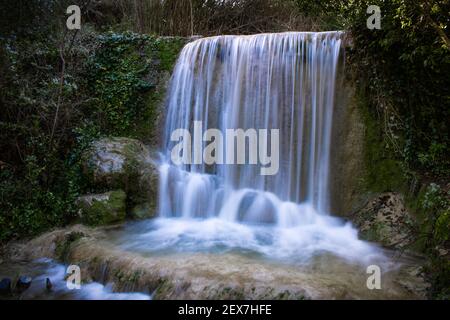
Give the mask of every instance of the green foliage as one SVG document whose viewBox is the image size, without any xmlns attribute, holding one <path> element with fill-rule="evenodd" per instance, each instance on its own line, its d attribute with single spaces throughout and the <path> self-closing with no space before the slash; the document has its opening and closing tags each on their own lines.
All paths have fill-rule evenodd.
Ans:
<svg viewBox="0 0 450 320">
<path fill-rule="evenodd" d="M 1 196 L 0 241 L 18 237 L 31 236 L 55 226 L 59 226 L 67 223 L 76 215 L 73 203 L 79 192 L 78 180 L 81 175 L 77 170 L 75 155 L 71 155 L 72 148 L 76 145 L 75 136 L 71 133 L 80 122 L 82 113 L 73 106 L 82 106 L 85 98 L 81 93 L 82 78 L 78 77 L 77 71 L 82 64 L 73 63 L 71 68 L 67 68 L 65 80 L 60 88 L 59 81 L 60 59 L 56 40 L 53 33 L 46 34 L 41 29 L 29 36 L 23 36 L 19 40 L 13 37 L 0 39 L 0 67 L 3 76 L 0 82 L 0 89 L 3 93 L 0 99 L 0 127 L 1 173 L 0 192 Z M 52 131 L 58 97 L 60 96 L 60 122 L 52 136 Z M 76 61 L 81 61 L 79 50 L 72 53 Z"/>
<path fill-rule="evenodd" d="M 94 106 L 100 117 L 102 130 L 107 134 L 136 136 L 140 125 L 145 122 L 150 124 L 155 105 L 148 102 L 159 98 L 155 93 L 155 89 L 158 83 L 158 76 L 161 71 L 170 71 L 182 46 L 186 42 L 180 38 L 171 38 L 161 39 L 146 35 L 141 35 L 128 32 L 120 34 L 111 32 L 98 37 L 99 48 L 91 58 L 88 64 L 87 77 L 92 96 L 97 97 Z"/>
<path fill-rule="evenodd" d="M 184 40 L 177 38 L 160 39 L 150 36 L 129 33 L 119 34 L 110 32 L 99 36 L 89 28 L 77 35 L 73 34 L 66 37 L 63 51 L 65 66 L 64 80 L 61 87 L 61 40 L 53 25 L 17 39 L 13 37 L 0 39 L 0 89 L 3 93 L 0 99 L 0 170 L 0 242 L 13 238 L 33 236 L 50 228 L 72 222 L 78 213 L 74 202 L 81 195 L 92 191 L 90 183 L 83 178 L 81 163 L 83 153 L 93 140 L 106 135 L 135 137 L 149 139 L 154 121 L 156 105 L 162 100 L 164 92 L 156 89 L 161 71 L 167 72 L 172 68 Z M 58 117 L 55 112 L 59 103 Z"/>
<path fill-rule="evenodd" d="M 315 17 L 320 21 L 323 29 L 345 29 L 349 31 L 353 44 L 348 56 L 360 88 L 364 90 L 370 112 L 378 117 L 383 137 L 396 157 L 404 162 L 406 169 L 429 172 L 437 176 L 450 176 L 450 135 L 448 123 L 450 116 L 450 48 L 448 27 L 449 23 L 450 2 L 443 0 L 422 1 L 410 0 L 388 0 L 314 1 L 296 0 L 299 10 Z M 366 24 L 369 16 L 366 12 L 369 5 L 378 5 L 382 11 L 381 30 L 369 30 Z"/>
<path fill-rule="evenodd" d="M 0 186 L 0 190 L 1 208 L 2 212 L 0 220 L 0 242 L 14 237 L 23 236 L 31 236 L 55 226 L 61 225 L 70 221 L 74 212 L 73 202 L 75 198 L 74 186 L 68 185 L 59 190 L 56 188 L 46 188 L 41 185 L 44 170 L 46 170 L 45 164 L 38 163 L 36 156 L 30 156 L 25 159 L 25 176 L 19 179 L 11 169 L 3 169 L 0 174 L 1 179 Z M 55 172 L 59 168 L 54 168 Z"/>
<path fill-rule="evenodd" d="M 444 46 L 438 31 L 431 25 L 443 23 L 447 20 L 450 4 L 434 0 L 433 13 L 429 13 L 417 1 L 407 0 L 396 1 L 356 1 L 354 5 L 363 8 L 369 4 L 378 4 L 382 9 L 382 30 L 369 30 L 366 26 L 366 15 L 355 17 L 350 28 L 353 36 L 354 48 L 350 53 L 352 62 L 358 71 L 358 79 L 362 79 L 362 84 L 367 86 L 367 94 L 370 106 L 384 117 L 380 119 L 384 124 L 384 134 L 399 158 L 403 159 L 409 168 L 417 170 L 425 170 L 437 175 L 450 175 L 449 151 L 450 139 L 448 121 L 450 113 L 450 49 Z"/>
<path fill-rule="evenodd" d="M 125 218 L 126 212 L 126 206 L 125 202 L 126 200 L 126 196 L 125 191 L 119 190 L 117 191 L 113 191 L 108 194 L 108 198 L 102 199 L 93 199 L 91 204 L 83 203 L 80 205 L 82 210 L 82 221 L 86 224 L 92 226 L 106 225 L 108 224 L 120 222 Z"/>
<path fill-rule="evenodd" d="M 141 94 L 149 90 L 154 85 L 142 78 L 148 71 L 150 64 L 150 58 L 144 56 L 144 48 L 145 42 L 149 37 L 129 33 L 125 34 L 119 34 L 111 33 L 97 37 L 100 47 L 89 63 L 90 67 L 88 70 L 89 82 L 92 92 L 92 96 L 97 98 L 97 102 L 95 106 L 98 112 L 102 114 L 104 121 L 101 126 L 108 132 L 117 132 L 121 134 L 128 132 L 133 124 L 133 120 L 141 115 L 143 111 L 143 99 Z"/>
<path fill-rule="evenodd" d="M 422 228 L 422 232 L 425 237 L 426 244 L 425 249 L 430 258 L 430 262 L 426 267 L 431 281 L 433 285 L 431 293 L 433 297 L 440 299 L 449 299 L 450 295 L 450 263 L 448 257 L 450 221 L 450 191 L 445 192 L 438 184 L 431 183 L 420 198 L 419 204 L 419 208 L 424 218 Z"/>
<path fill-rule="evenodd" d="M 432 182 L 419 196 L 417 210 L 419 213 L 422 220 L 422 233 L 426 238 L 427 244 L 424 249 L 433 251 L 438 246 L 445 246 L 448 240 L 450 227 L 450 190 L 446 192 L 438 185 Z"/>
<path fill-rule="evenodd" d="M 159 66 L 160 70 L 163 71 L 171 72 L 177 59 L 179 53 L 182 47 L 185 45 L 186 41 L 184 38 L 174 37 L 170 38 L 157 38 L 155 42 L 156 49 L 159 54 L 160 65 Z"/>
<path fill-rule="evenodd" d="M 444 211 L 440 213 L 440 214 L 436 220 L 435 224 L 435 228 L 433 236 L 437 241 L 443 243 L 449 240 L 450 220 L 450 210 L 448 209 Z"/>
<path fill-rule="evenodd" d="M 72 221 L 76 213 L 73 200 L 90 189 L 89 182 L 83 181 L 80 163 L 82 153 L 93 139 L 106 135 L 121 135 L 149 139 L 157 105 L 165 94 L 158 87 L 159 73 L 171 70 L 184 40 L 177 38 L 159 38 L 131 33 L 108 33 L 98 36 L 86 24 L 80 33 L 67 32 L 57 26 L 64 24 L 67 1 L 7 0 L 0 21 L 0 212 L 0 242 L 16 237 L 31 236 L 55 226 L 63 225 Z M 248 33 L 305 29 L 295 21 L 298 17 L 315 19 L 305 24 L 323 30 L 344 29 L 349 31 L 353 45 L 348 51 L 349 66 L 353 67 L 361 96 L 361 105 L 367 125 L 366 140 L 366 162 L 370 165 L 366 185 L 373 191 L 397 190 L 403 186 L 406 175 L 446 182 L 450 174 L 450 138 L 448 120 L 450 116 L 450 73 L 449 21 L 450 2 L 446 0 L 342 0 L 330 1 L 308 0 L 283 1 L 279 0 L 225 2 L 194 0 L 194 31 L 204 35 L 219 33 Z M 430 266 L 435 296 L 448 297 L 449 264 L 435 248 L 448 248 L 449 213 L 448 204 L 449 194 L 436 184 L 427 188 L 419 198 L 418 210 L 423 214 L 423 232 L 426 236 L 425 248 L 433 260 Z M 149 29 L 159 34 L 192 33 L 189 1 L 182 1 L 183 6 L 172 7 L 177 0 L 162 3 L 149 8 L 134 7 L 129 1 L 112 4 L 116 12 L 110 12 L 104 2 L 93 2 L 86 20 L 101 26 L 101 16 L 126 17 L 127 12 L 140 30 Z M 366 26 L 368 5 L 380 5 L 382 17 L 382 30 L 369 30 Z M 64 78 L 60 78 L 64 60 L 65 64 Z M 292 9 L 295 1 L 298 13 Z"/>
<path fill-rule="evenodd" d="M 380 119 L 376 115 L 372 113 L 368 106 L 366 95 L 361 89 L 357 96 L 357 100 L 365 125 L 364 151 L 365 169 L 365 175 L 363 181 L 364 187 L 370 192 L 380 192 L 395 191 L 404 189 L 406 184 L 406 177 L 401 162 L 395 156 L 383 135 L 383 131 L 380 123 Z"/>
<path fill-rule="evenodd" d="M 448 204 L 449 206 L 449 201 L 448 199 L 442 191 L 440 186 L 434 183 L 431 183 L 428 187 L 422 201 L 421 205 L 423 209 L 431 211 L 432 213 L 436 213 L 440 208 L 445 208 Z"/>
</svg>

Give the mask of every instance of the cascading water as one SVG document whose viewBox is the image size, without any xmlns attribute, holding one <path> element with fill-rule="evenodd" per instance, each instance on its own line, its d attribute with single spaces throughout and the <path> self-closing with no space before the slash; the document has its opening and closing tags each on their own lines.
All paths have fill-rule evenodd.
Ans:
<svg viewBox="0 0 450 320">
<path fill-rule="evenodd" d="M 208 217 L 218 215 L 229 220 L 273 221 L 287 227 L 301 219 L 302 213 L 296 209 L 296 203 L 307 203 L 320 212 L 328 212 L 328 180 L 331 134 L 337 68 L 343 32 L 325 32 L 321 33 L 301 33 L 267 34 L 251 36 L 225 36 L 202 39 L 187 45 L 182 52 L 174 72 L 169 98 L 168 111 L 164 142 L 164 149 L 168 160 L 175 143 L 170 140 L 171 133 L 180 128 L 190 130 L 194 141 L 204 139 L 192 130 L 194 121 L 202 122 L 203 130 L 217 127 L 222 133 L 229 129 L 280 129 L 280 171 L 274 176 L 261 176 L 258 165 L 216 165 L 212 167 L 201 163 L 174 168 L 164 166 L 161 171 L 162 180 L 160 216 Z M 171 186 L 169 182 L 171 173 L 177 176 Z"/>
<path fill-rule="evenodd" d="M 377 252 L 372 246 L 358 239 L 356 229 L 329 214 L 329 197 L 330 148 L 332 141 L 333 110 L 340 57 L 343 32 L 296 32 L 247 36 L 223 36 L 201 39 L 187 44 L 179 57 L 171 82 L 168 98 L 167 114 L 160 174 L 159 218 L 125 246 L 132 248 L 159 250 L 173 249 L 178 250 L 249 250 L 276 257 L 306 259 L 319 252 L 326 252 L 350 259 L 365 259 Z M 260 165 L 250 164 L 231 165 L 225 164 L 206 164 L 194 153 L 192 164 L 174 165 L 171 161 L 171 152 L 176 144 L 170 137 L 176 129 L 188 129 L 194 141 L 199 141 L 205 147 L 203 132 L 212 127 L 224 132 L 228 129 L 279 129 L 279 169 L 276 175 L 260 175 Z M 224 148 L 224 155 L 236 151 Z M 200 123 L 202 127 L 200 131 L 193 128 Z"/>
</svg>

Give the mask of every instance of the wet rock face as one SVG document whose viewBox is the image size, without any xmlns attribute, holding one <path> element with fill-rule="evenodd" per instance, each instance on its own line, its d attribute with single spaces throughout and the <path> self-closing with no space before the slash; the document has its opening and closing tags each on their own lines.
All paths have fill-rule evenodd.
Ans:
<svg viewBox="0 0 450 320">
<path fill-rule="evenodd" d="M 127 208 L 131 215 L 136 218 L 144 218 L 153 216 L 155 212 L 157 203 L 158 183 L 158 171 L 156 166 L 152 159 L 150 150 L 144 144 L 137 140 L 128 138 L 119 138 L 104 138 L 93 142 L 90 149 L 85 153 L 84 158 L 83 169 L 84 173 L 94 187 L 99 190 L 124 190 L 127 197 Z M 133 212 L 139 213 L 133 216 Z"/>
<path fill-rule="evenodd" d="M 349 81 L 344 81 L 341 89 L 336 92 L 336 103 L 333 116 L 332 143 L 330 151 L 330 174 L 329 178 L 330 188 L 330 202 L 332 215 L 347 217 L 364 203 L 366 196 L 363 187 L 361 183 L 361 179 L 364 175 L 364 141 L 365 125 L 359 108 L 355 90 L 355 85 Z"/>
<path fill-rule="evenodd" d="M 114 191 L 102 194 L 89 195 L 80 197 L 77 202 L 79 209 L 80 217 L 82 222 L 88 225 L 103 225 L 121 222 L 126 218 L 126 195 L 124 191 L 120 190 L 118 191 Z"/>
<path fill-rule="evenodd" d="M 415 241 L 413 231 L 414 221 L 412 217 L 405 207 L 403 197 L 397 193 L 386 193 L 378 196 L 368 202 L 368 204 L 354 215 L 353 220 L 356 225 L 360 230 L 360 236 L 366 240 L 378 242 L 384 246 L 389 248 L 402 249 L 407 247 Z"/>
</svg>

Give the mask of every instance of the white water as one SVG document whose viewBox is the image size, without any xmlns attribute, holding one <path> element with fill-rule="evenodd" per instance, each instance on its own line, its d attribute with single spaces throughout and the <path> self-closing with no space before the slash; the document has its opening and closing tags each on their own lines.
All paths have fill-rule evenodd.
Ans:
<svg viewBox="0 0 450 320">
<path fill-rule="evenodd" d="M 186 45 L 179 58 L 172 78 L 169 93 L 160 178 L 159 219 L 150 229 L 138 236 L 137 242 L 131 242 L 126 246 L 147 246 L 157 249 L 173 248 L 191 250 L 219 247 L 257 251 L 269 256 L 296 258 L 307 258 L 319 252 L 327 252 L 351 259 L 365 259 L 377 253 L 373 246 L 359 240 L 353 227 L 329 215 L 329 186 L 331 133 L 333 124 L 334 99 L 338 77 L 337 71 L 341 52 L 342 32 L 297 33 L 265 34 L 250 36 L 223 36 L 201 39 Z M 176 143 L 170 141 L 171 133 L 177 129 L 189 129 L 194 140 L 203 138 L 195 135 L 192 129 L 194 121 L 202 121 L 204 130 L 216 127 L 223 132 L 227 129 L 280 129 L 280 170 L 276 176 L 261 176 L 259 165 L 210 165 L 200 164 L 175 166 L 170 163 L 170 153 Z"/>
<path fill-rule="evenodd" d="M 67 266 L 59 264 L 52 260 L 44 258 L 28 262 L 6 264 L 0 265 L 0 278 L 9 277 L 13 279 L 19 274 L 25 274 L 32 277 L 32 281 L 30 286 L 25 292 L 20 295 L 20 300 L 39 300 L 43 299 L 78 300 L 150 300 L 151 296 L 144 293 L 136 293 L 114 292 L 113 288 L 113 284 L 104 285 L 98 282 L 82 283 L 79 289 L 71 290 L 67 288 L 67 283 L 66 279 L 67 275 Z M 51 281 L 52 285 L 51 291 L 46 291 L 46 281 L 47 277 Z"/>
</svg>

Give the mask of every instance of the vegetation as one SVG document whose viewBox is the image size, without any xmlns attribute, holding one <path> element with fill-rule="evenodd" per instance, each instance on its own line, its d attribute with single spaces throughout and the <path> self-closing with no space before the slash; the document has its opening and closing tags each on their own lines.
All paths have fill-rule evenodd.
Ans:
<svg viewBox="0 0 450 320">
<path fill-rule="evenodd" d="M 450 282 L 450 262 L 448 258 L 450 219 L 450 190 L 445 191 L 438 184 L 432 183 L 429 186 L 423 187 L 418 196 L 412 204 L 415 211 L 418 215 L 419 224 L 419 228 L 418 232 L 420 236 L 418 244 L 420 250 L 426 253 L 430 257 L 430 262 L 426 267 L 426 271 L 433 285 L 430 293 L 432 297 L 443 299 L 450 299 L 450 288 L 448 285 Z"/>
<path fill-rule="evenodd" d="M 372 1 L 332 1 L 324 7 L 317 0 L 312 7 L 325 23 L 350 30 L 353 44 L 348 55 L 349 65 L 353 68 L 367 129 L 366 136 L 366 160 L 370 169 L 366 181 L 370 190 L 375 192 L 402 191 L 411 199 L 415 199 L 415 206 L 411 206 L 418 216 L 422 251 L 429 256 L 430 262 L 427 266 L 427 273 L 432 284 L 431 297 L 448 299 L 450 278 L 448 258 L 449 208 L 450 147 L 448 119 L 450 119 L 450 64 L 449 19 L 450 3 L 446 1 L 420 1 L 406 0 Z M 366 25 L 366 8 L 370 5 L 379 5 L 382 11 L 382 30 L 369 30 Z"/>
<path fill-rule="evenodd" d="M 298 30 L 348 29 L 351 44 L 347 56 L 357 87 L 361 108 L 367 127 L 367 161 L 372 167 L 366 178 L 368 188 L 375 193 L 403 189 L 414 202 L 412 206 L 420 218 L 423 251 L 430 255 L 429 275 L 433 275 L 433 297 L 448 298 L 449 264 L 444 252 L 449 250 L 450 146 L 450 59 L 449 22 L 450 2 L 445 0 L 340 0 L 330 1 L 308 0 L 243 0 L 227 1 L 205 0 L 103 0 L 99 1 L 81 0 L 69 1 L 80 5 L 83 13 L 83 27 L 81 31 L 68 31 L 65 27 L 67 0 L 8 0 L 2 2 L 0 21 L 0 186 L 0 243 L 15 238 L 32 236 L 50 228 L 67 224 L 76 217 L 76 198 L 90 189 L 89 183 L 82 178 L 80 163 L 82 153 L 93 139 L 108 135 L 119 135 L 147 139 L 154 129 L 155 107 L 165 95 L 158 87 L 159 74 L 170 71 L 185 40 L 181 38 L 162 38 L 158 36 L 179 36 L 227 34 L 244 34 Z M 369 30 L 366 25 L 368 5 L 377 5 L 381 7 L 382 23 L 380 30 Z"/>
<path fill-rule="evenodd" d="M 157 72 L 171 70 L 179 51 L 184 42 L 181 38 L 166 39 L 132 33 L 116 33 L 111 32 L 98 36 L 99 47 L 89 60 L 87 65 L 86 76 L 90 90 L 89 95 L 95 98 L 94 103 L 104 132 L 121 135 L 136 136 L 136 129 L 145 122 L 152 123 L 152 109 L 146 108 L 147 93 L 156 87 L 159 79 Z"/>
<path fill-rule="evenodd" d="M 62 226 L 74 220 L 77 214 L 75 202 L 78 196 L 91 190 L 89 181 L 84 181 L 81 171 L 81 160 L 83 152 L 93 139 L 103 136 L 127 136 L 147 139 L 157 102 L 161 100 L 164 93 L 156 87 L 161 73 L 170 71 L 185 40 L 178 38 L 159 38 L 149 35 L 140 35 L 130 32 L 98 31 L 88 26 L 81 31 L 69 33 L 58 24 L 65 19 L 64 6 L 58 1 L 30 1 L 31 5 L 21 3 L 23 10 L 17 10 L 17 21 L 7 20 L 9 25 L 2 25 L 0 41 L 0 88 L 2 92 L 0 99 L 0 170 L 0 242 L 14 238 L 32 236 L 56 226 Z"/>
<path fill-rule="evenodd" d="M 82 211 L 82 222 L 87 225 L 96 226 L 122 222 L 126 216 L 126 195 L 123 190 L 109 192 L 101 196 L 95 197 L 88 196 L 84 198 L 82 198 L 78 201 Z"/>
</svg>

